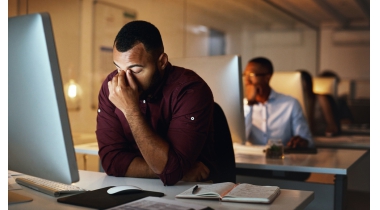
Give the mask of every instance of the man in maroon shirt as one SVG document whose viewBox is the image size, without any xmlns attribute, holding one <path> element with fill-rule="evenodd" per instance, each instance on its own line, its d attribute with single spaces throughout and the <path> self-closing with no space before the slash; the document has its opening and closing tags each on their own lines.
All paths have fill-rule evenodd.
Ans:
<svg viewBox="0 0 380 210">
<path fill-rule="evenodd" d="M 193 71 L 171 65 L 165 52 L 160 33 L 154 25 L 144 21 L 134 21 L 125 25 L 116 36 L 113 49 L 113 62 L 117 69 L 109 74 L 103 83 L 99 95 L 99 100 L 96 132 L 99 148 L 99 155 L 104 169 L 107 175 L 149 178 L 160 178 L 165 185 L 175 185 L 179 180 L 190 181 L 213 181 L 217 175 L 216 163 L 213 142 L 213 95 L 208 85 Z"/>
</svg>

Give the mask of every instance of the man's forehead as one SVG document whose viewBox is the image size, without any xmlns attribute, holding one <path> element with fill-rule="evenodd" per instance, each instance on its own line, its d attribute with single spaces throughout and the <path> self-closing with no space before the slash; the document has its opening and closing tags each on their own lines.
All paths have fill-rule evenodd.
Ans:
<svg viewBox="0 0 380 210">
<path fill-rule="evenodd" d="M 122 59 L 124 61 L 142 61 L 150 58 L 150 54 L 146 52 L 144 47 L 140 45 L 137 45 L 125 52 L 120 52 L 116 49 L 114 47 L 113 52 L 113 56 L 114 60 L 118 59 Z"/>
<path fill-rule="evenodd" d="M 139 43 L 135 45 L 131 48 L 126 51 L 122 52 L 119 51 L 116 47 L 115 45 L 113 48 L 113 52 L 126 53 L 130 54 L 133 53 L 141 53 L 146 52 L 145 47 L 142 43 Z"/>
<path fill-rule="evenodd" d="M 266 72 L 268 71 L 264 68 L 263 67 L 261 64 L 253 62 L 252 62 L 248 63 L 248 64 L 245 70 L 248 72 L 256 73 L 259 72 Z"/>
</svg>

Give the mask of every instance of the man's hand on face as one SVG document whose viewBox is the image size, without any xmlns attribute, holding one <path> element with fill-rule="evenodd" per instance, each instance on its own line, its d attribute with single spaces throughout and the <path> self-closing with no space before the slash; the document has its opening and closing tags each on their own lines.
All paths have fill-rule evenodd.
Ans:
<svg viewBox="0 0 380 210">
<path fill-rule="evenodd" d="M 299 136 L 296 136 L 292 137 L 290 141 L 287 143 L 287 147 L 290 148 L 304 148 L 308 147 L 309 142 L 308 141 L 304 139 Z"/>
<path fill-rule="evenodd" d="M 245 87 L 247 100 L 248 100 L 248 104 L 251 105 L 255 103 L 256 103 L 256 96 L 261 93 L 261 88 L 260 86 L 256 86 L 251 83 L 247 83 Z"/>
<path fill-rule="evenodd" d="M 199 182 L 204 181 L 208 178 L 210 171 L 207 166 L 206 166 L 201 162 L 196 162 L 193 167 L 186 173 L 182 179 L 182 181 L 195 182 Z"/>
<path fill-rule="evenodd" d="M 125 71 L 121 71 L 116 75 L 114 76 L 112 80 L 108 82 L 109 96 L 109 100 L 119 109 L 127 116 L 139 111 L 139 96 L 138 87 L 130 71 L 128 69 L 127 74 Z"/>
</svg>

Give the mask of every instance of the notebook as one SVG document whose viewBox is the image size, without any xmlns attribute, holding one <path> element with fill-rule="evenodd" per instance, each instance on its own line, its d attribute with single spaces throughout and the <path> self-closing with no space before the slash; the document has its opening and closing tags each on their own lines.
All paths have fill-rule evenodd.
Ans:
<svg viewBox="0 0 380 210">
<path fill-rule="evenodd" d="M 280 193 L 280 188 L 276 186 L 263 186 L 241 183 L 236 184 L 231 182 L 222 182 L 224 183 L 219 183 L 207 185 L 197 185 L 177 195 L 176 194 L 176 198 L 181 198 L 204 199 L 217 199 L 221 201 L 233 202 L 254 203 L 271 203 Z"/>
</svg>

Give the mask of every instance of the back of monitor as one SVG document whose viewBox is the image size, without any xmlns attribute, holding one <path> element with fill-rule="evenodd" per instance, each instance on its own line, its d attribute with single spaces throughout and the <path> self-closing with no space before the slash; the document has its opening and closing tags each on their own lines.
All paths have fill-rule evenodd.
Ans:
<svg viewBox="0 0 380 210">
<path fill-rule="evenodd" d="M 50 17 L 48 13 L 38 13 L 8 18 L 8 138 L 8 169 L 38 177 L 68 184 L 79 181 L 79 176 L 65 99 L 58 60 Z"/>
<path fill-rule="evenodd" d="M 240 143 L 245 142 L 245 131 L 243 107 L 243 97 L 241 71 L 241 60 L 239 55 L 227 55 L 225 56 L 195 57 L 189 58 L 169 58 L 169 61 L 174 65 L 193 70 L 204 79 L 211 89 L 214 97 L 214 101 L 221 106 L 226 116 L 231 133 L 233 142 Z"/>
</svg>

